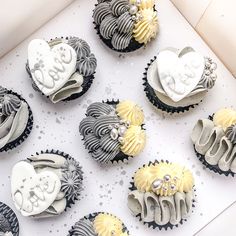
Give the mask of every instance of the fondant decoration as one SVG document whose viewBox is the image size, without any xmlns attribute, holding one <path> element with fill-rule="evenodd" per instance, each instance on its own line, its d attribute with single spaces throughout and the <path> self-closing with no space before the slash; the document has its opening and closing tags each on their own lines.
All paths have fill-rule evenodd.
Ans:
<svg viewBox="0 0 236 236">
<path fill-rule="evenodd" d="M 75 50 L 72 47 L 65 43 L 61 43 L 54 46 L 54 47 L 50 48 L 49 44 L 45 41 L 40 39 L 36 39 L 31 41 L 28 47 L 28 61 L 31 74 L 34 81 L 39 89 L 47 96 L 51 95 L 63 86 L 67 82 L 71 75 L 75 72 L 76 66 L 76 58 L 77 58 Z"/>
<path fill-rule="evenodd" d="M 162 86 L 164 90 L 167 94 L 173 101 L 177 102 L 181 100 L 187 96 L 197 85 L 201 79 L 204 71 L 205 62 L 203 57 L 199 54 L 191 50 L 190 51 L 185 48 L 177 54 L 171 50 L 167 50 L 161 51 L 157 57 L 156 61 L 158 68 L 158 72 Z"/>
</svg>

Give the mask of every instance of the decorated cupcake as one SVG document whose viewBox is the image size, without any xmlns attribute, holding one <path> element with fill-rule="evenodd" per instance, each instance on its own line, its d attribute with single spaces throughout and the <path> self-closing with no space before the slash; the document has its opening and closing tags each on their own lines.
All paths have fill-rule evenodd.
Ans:
<svg viewBox="0 0 236 236">
<path fill-rule="evenodd" d="M 159 29 L 158 22 L 157 13 L 155 9 L 155 0 L 98 0 L 98 4 L 96 6 L 94 11 L 93 16 L 95 27 L 102 41 L 110 48 L 116 51 L 121 52 L 128 52 L 133 51 L 149 43 L 153 39 L 157 36 Z"/>
<path fill-rule="evenodd" d="M 132 157 L 139 155 L 144 149 L 146 142 L 146 135 L 143 127 L 144 119 L 144 115 L 142 109 L 138 105 L 131 101 L 126 100 L 121 102 L 117 101 L 99 102 L 92 103 L 87 109 L 86 116 L 80 123 L 79 130 L 83 138 L 85 147 L 91 154 L 93 159 L 100 163 L 103 163 L 124 161 Z"/>
<path fill-rule="evenodd" d="M 78 200 L 82 189 L 83 172 L 79 163 L 69 155 L 58 151 L 47 151 L 45 152 L 41 152 L 34 155 L 23 161 L 18 162 L 13 168 L 11 178 L 11 193 L 15 206 L 23 216 L 29 216 L 37 218 L 50 217 L 59 215 Z"/>
<path fill-rule="evenodd" d="M 194 147 L 197 156 L 202 163 L 208 168 L 213 171 L 217 173 L 226 175 L 226 176 L 230 175 L 234 176 L 236 172 L 236 134 L 236 111 L 227 107 L 226 109 L 221 109 L 207 119 L 199 119 L 192 132 L 191 137 Z"/>
<path fill-rule="evenodd" d="M 115 216 L 111 214 L 105 213 L 94 213 L 79 220 L 72 228 L 69 232 L 68 236 L 129 236 L 129 233 L 127 229 L 121 220 Z"/>
<path fill-rule="evenodd" d="M 128 206 L 132 213 L 137 217 L 145 224 L 152 228 L 167 229 L 181 224 L 191 215 L 192 211 L 195 194 L 193 189 L 194 185 L 194 180 L 190 171 L 184 167 L 174 163 L 160 161 L 162 162 L 154 161 L 156 162 L 145 165 L 136 172 L 131 183 L 130 192 L 128 196 Z"/>
<path fill-rule="evenodd" d="M 209 89 L 211 89 L 215 84 L 217 76 L 215 73 L 217 66 L 209 57 L 204 57 L 189 47 L 179 50 L 172 48 L 168 48 L 162 51 L 149 63 L 144 74 L 144 84 L 146 95 L 151 103 L 160 110 L 170 113 L 178 113 L 187 111 L 202 101 Z"/>
<path fill-rule="evenodd" d="M 48 42 L 41 39 L 35 39 L 30 42 L 28 48 L 28 60 L 26 65 L 26 69 L 32 81 L 33 88 L 49 98 L 54 103 L 76 99 L 84 94 L 90 87 L 93 81 L 95 72 L 97 65 L 97 61 L 94 54 L 91 52 L 90 47 L 86 41 L 76 37 L 68 37 L 66 38 L 59 38 L 53 39 Z"/>
<path fill-rule="evenodd" d="M 29 135 L 32 129 L 33 125 L 33 117 L 32 112 L 28 104 L 21 96 L 14 92 L 0 86 L 0 152 L 11 150 L 21 144 Z"/>
<path fill-rule="evenodd" d="M 17 218 L 15 214 L 11 208 L 5 204 L 1 202 L 0 203 L 0 236 L 19 236 L 19 223 Z"/>
</svg>

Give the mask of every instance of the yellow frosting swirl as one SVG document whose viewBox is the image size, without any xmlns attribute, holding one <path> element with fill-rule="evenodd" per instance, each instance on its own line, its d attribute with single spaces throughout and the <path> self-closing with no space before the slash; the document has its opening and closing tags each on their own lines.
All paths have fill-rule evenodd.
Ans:
<svg viewBox="0 0 236 236">
<path fill-rule="evenodd" d="M 140 127 L 142 126 L 137 126 L 131 125 L 127 130 L 124 135 L 121 147 L 121 151 L 125 154 L 131 156 L 135 156 L 139 154 L 144 149 L 146 142 L 146 135 L 145 131 Z"/>
<path fill-rule="evenodd" d="M 95 217 L 94 222 L 94 227 L 95 231 L 98 235 L 99 236 L 124 236 L 129 235 L 124 233 L 123 232 L 123 225 L 121 220 L 114 216 L 110 214 L 104 213 L 100 213 L 99 215 Z"/>
<path fill-rule="evenodd" d="M 159 30 L 158 23 L 157 13 L 152 9 L 150 8 L 146 9 L 144 9 L 139 11 L 140 14 L 142 18 L 138 22 L 134 24 L 133 37 L 134 35 L 135 40 L 141 44 L 143 43 L 146 44 L 153 38 L 155 38 Z"/>
<path fill-rule="evenodd" d="M 174 163 L 161 162 L 161 163 L 146 165 L 138 170 L 135 174 L 134 179 L 134 184 L 139 191 L 144 192 L 153 192 L 161 196 L 169 196 L 173 195 L 177 192 L 188 192 L 192 190 L 194 184 L 194 180 L 192 175 L 190 171 L 184 167 Z"/>
<path fill-rule="evenodd" d="M 122 120 L 129 121 L 131 125 L 142 125 L 144 121 L 144 114 L 141 108 L 135 103 L 131 101 L 128 100 L 120 102 L 116 107 L 116 110 L 117 114 Z"/>
<path fill-rule="evenodd" d="M 236 111 L 230 108 L 225 108 L 227 109 L 222 109 L 216 112 L 214 115 L 213 119 L 214 125 L 222 127 L 224 131 L 230 126 L 234 124 L 236 124 Z"/>
</svg>

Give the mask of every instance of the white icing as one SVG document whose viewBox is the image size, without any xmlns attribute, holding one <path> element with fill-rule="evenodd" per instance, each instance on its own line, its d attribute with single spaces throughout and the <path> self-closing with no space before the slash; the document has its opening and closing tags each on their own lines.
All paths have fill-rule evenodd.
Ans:
<svg viewBox="0 0 236 236">
<path fill-rule="evenodd" d="M 52 172 L 44 171 L 40 173 L 36 173 L 33 166 L 25 161 L 21 161 L 14 166 L 12 171 L 11 184 L 11 191 L 14 203 L 16 207 L 21 213 L 24 216 L 30 216 L 39 214 L 47 210 L 50 206 L 55 200 L 59 192 L 60 192 L 61 184 L 60 180 L 58 176 Z"/>
<path fill-rule="evenodd" d="M 63 86 L 67 82 L 71 75 L 75 72 L 76 66 L 76 58 L 77 58 L 75 50 L 72 47 L 65 43 L 61 43 L 56 45 L 51 48 L 47 42 L 43 40 L 39 39 L 35 39 L 30 42 L 28 49 L 28 58 L 29 66 L 31 73 L 33 79 L 39 89 L 47 96 L 51 95 Z"/>
<path fill-rule="evenodd" d="M 201 55 L 196 52 L 192 51 L 187 51 L 185 54 L 181 51 L 179 55 L 171 50 L 164 50 L 159 53 L 156 60 L 158 71 L 159 76 L 162 87 L 168 96 L 175 102 L 177 102 L 181 100 L 191 93 L 192 91 L 197 85 L 201 79 L 204 69 L 205 63 L 204 59 Z"/>
</svg>

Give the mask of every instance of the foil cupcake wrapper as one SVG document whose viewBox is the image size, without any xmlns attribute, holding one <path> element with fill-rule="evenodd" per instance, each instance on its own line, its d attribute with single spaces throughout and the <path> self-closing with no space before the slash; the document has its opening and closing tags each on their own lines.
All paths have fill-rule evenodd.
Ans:
<svg viewBox="0 0 236 236">
<path fill-rule="evenodd" d="M 198 104 L 198 103 L 183 107 L 176 107 L 170 106 L 162 102 L 157 96 L 154 90 L 148 82 L 147 77 L 147 72 L 151 64 L 156 60 L 156 56 L 152 59 L 151 59 L 149 63 L 148 63 L 144 73 L 143 74 L 143 81 L 144 91 L 148 99 L 157 109 L 167 113 L 183 113 L 190 110 L 191 108 L 195 108 Z"/>
<path fill-rule="evenodd" d="M 6 144 L 3 148 L 0 149 L 0 152 L 5 152 L 13 149 L 20 145 L 27 139 L 31 132 L 33 127 L 33 121 L 34 123 L 33 117 L 33 113 L 29 105 L 26 100 L 21 96 L 15 92 L 11 91 L 13 90 L 8 90 L 8 94 L 11 94 L 17 96 L 20 100 L 25 102 L 26 103 L 27 103 L 29 112 L 29 116 L 27 124 L 25 129 L 21 135 L 15 140 L 11 142 Z"/>
<path fill-rule="evenodd" d="M 149 228 L 163 230 L 163 229 L 166 230 L 172 229 L 171 230 L 176 227 L 180 227 L 178 226 L 181 225 L 185 222 L 188 220 L 186 219 L 181 219 L 181 220 L 178 224 L 174 225 L 170 223 L 168 223 L 164 225 L 159 225 L 154 222 L 146 222 L 142 220 L 141 215 L 142 214 L 138 214 L 134 216 L 141 222 Z M 148 167 L 149 166 L 153 164 L 164 163 L 172 163 L 167 160 L 159 160 L 161 161 L 156 160 L 152 162 L 151 161 L 148 163 Z M 132 182 L 131 180 L 129 190 L 132 191 L 137 190 L 137 189 L 134 184 L 134 177 L 132 177 Z M 192 207 L 195 208 L 195 204 L 197 195 L 196 196 L 196 191 L 195 187 L 193 187 L 194 195 L 195 195 L 193 200 L 192 203 Z M 143 167 L 147 166 L 147 164 L 144 164 L 143 166 L 138 169 L 141 169 Z"/>
<path fill-rule="evenodd" d="M 8 221 L 10 225 L 11 231 L 11 232 L 13 235 L 14 236 L 19 236 L 19 223 L 16 215 L 12 209 L 8 206 L 5 204 L 1 202 L 0 203 L 0 215 L 3 215 Z"/>
<path fill-rule="evenodd" d="M 75 160 L 75 158 L 74 158 L 68 154 L 61 151 L 52 149 L 50 150 L 46 149 L 48 150 L 44 151 L 36 152 L 36 155 L 45 154 L 54 154 L 62 156 L 66 159 L 70 159 Z M 70 199 L 66 199 L 67 201 L 65 210 L 66 212 L 68 208 L 72 208 L 70 207 L 76 203 L 76 201 L 81 200 L 79 199 L 80 195 L 79 193 L 78 197 L 75 198 L 75 202 Z M 84 174 L 83 170 L 82 169 L 82 174 Z M 82 180 L 83 182 L 83 178 L 82 176 Z"/>
<path fill-rule="evenodd" d="M 85 219 L 93 221 L 96 217 L 97 216 L 100 214 L 109 214 L 116 217 L 117 218 L 115 215 L 105 212 L 97 212 L 93 213 L 88 214 L 90 215 L 85 216 L 82 218 L 80 219 Z M 66 236 L 74 236 L 72 233 L 74 229 L 74 227 L 73 225 L 69 231 L 69 234 Z M 129 236 L 129 232 L 127 228 L 123 222 L 124 231 L 125 230 L 126 230 Z"/>
<path fill-rule="evenodd" d="M 86 93 L 90 88 L 95 78 L 96 71 L 91 75 L 87 76 L 83 76 L 84 81 L 83 82 L 81 86 L 82 87 L 82 91 L 78 93 L 73 94 L 69 97 L 61 101 L 62 102 L 66 102 L 74 100 L 80 97 Z M 38 88 L 34 81 L 33 81 L 31 73 L 29 69 L 28 62 L 27 60 L 25 67 L 28 74 L 30 78 L 32 85 L 33 89 L 38 92 L 42 94 L 41 95 L 45 96 L 48 98 L 50 97 L 45 95 L 41 90 L 38 89 Z M 63 39 L 67 40 L 71 37 L 63 37 L 63 36 L 59 38 L 57 37 L 53 38 L 55 39 L 50 39 L 48 42 L 58 39 Z"/>
</svg>

